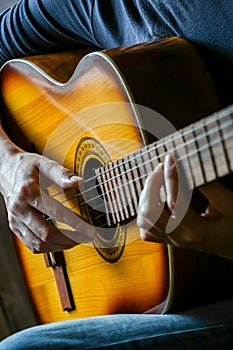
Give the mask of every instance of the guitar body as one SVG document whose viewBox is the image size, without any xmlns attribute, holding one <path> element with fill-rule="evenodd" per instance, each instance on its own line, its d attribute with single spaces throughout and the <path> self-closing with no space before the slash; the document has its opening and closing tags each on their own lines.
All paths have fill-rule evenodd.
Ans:
<svg viewBox="0 0 233 350">
<path fill-rule="evenodd" d="M 139 149 L 151 140 L 156 133 L 156 121 L 152 123 L 150 117 L 141 115 L 135 107 L 135 103 L 154 110 L 168 119 L 178 129 L 220 108 L 219 102 L 213 85 L 206 68 L 193 48 L 185 40 L 172 38 L 166 40 L 124 48 L 89 53 L 80 60 L 80 54 L 75 52 L 63 54 L 43 56 L 20 59 L 10 61 L 3 68 L 1 74 L 1 92 L 3 99 L 4 117 L 4 126 L 13 140 L 26 150 L 37 152 L 57 161 L 85 178 L 92 176 L 93 169 L 118 159 Z M 140 239 L 137 227 L 133 220 L 131 223 L 117 226 L 107 238 L 100 230 L 94 244 L 83 244 L 64 252 L 66 273 L 74 304 L 70 311 L 62 310 L 57 284 L 53 272 L 53 268 L 46 267 L 43 255 L 33 255 L 17 238 L 15 241 L 26 284 L 39 322 L 43 323 L 90 316 L 118 313 L 143 313 L 158 304 L 161 313 L 193 306 L 228 296 L 232 289 L 225 290 L 226 271 L 218 273 L 223 266 L 228 268 L 228 262 L 222 259 L 195 252 L 169 248 L 165 245 L 144 242 Z M 51 189 L 51 194 L 71 208 L 79 215 L 86 217 L 76 196 L 62 193 L 56 197 L 56 190 Z"/>
</svg>

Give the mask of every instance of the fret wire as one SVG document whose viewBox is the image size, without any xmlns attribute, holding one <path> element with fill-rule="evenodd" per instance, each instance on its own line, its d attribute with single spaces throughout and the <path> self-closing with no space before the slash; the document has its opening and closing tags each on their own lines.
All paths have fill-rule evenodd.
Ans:
<svg viewBox="0 0 233 350">
<path fill-rule="evenodd" d="M 126 190 L 125 186 L 122 186 L 120 190 L 120 196 L 122 205 L 121 209 L 123 210 L 124 208 L 124 212 L 127 219 L 128 218 L 130 217 L 128 210 L 128 200 L 129 196 L 127 196 L 126 191 Z M 122 176 L 119 170 L 119 175 L 116 179 L 118 188 L 123 182 L 122 181 Z M 120 168 L 119 166 L 116 167 L 120 170 Z M 118 166 L 118 164 L 118 159 L 116 162 Z"/>
<path fill-rule="evenodd" d="M 179 146 L 173 149 L 172 148 L 172 152 L 179 150 L 183 148 L 185 147 L 183 146 L 187 146 L 187 143 L 183 142 L 182 144 L 179 144 Z M 155 160 L 159 158 L 160 158 L 164 157 L 167 153 L 165 151 L 164 153 L 159 155 L 159 157 L 153 159 Z M 231 121 L 231 122 L 225 125 L 224 126 L 224 127 L 231 126 L 232 126 L 233 121 Z M 199 135 L 199 136 L 194 139 L 196 140 L 201 139 L 203 135 Z M 210 131 L 210 132 L 207 133 L 209 134 L 213 133 L 215 132 L 217 128 L 214 128 L 216 129 Z M 158 151 L 156 150 L 160 147 L 156 147 L 156 149 L 153 149 L 153 151 Z M 193 141 L 194 140 L 190 140 L 188 144 L 192 143 Z M 133 168 L 128 171 L 131 171 L 135 169 L 136 168 Z M 150 147 L 154 146 L 152 145 L 154 144 L 150 145 Z M 149 163 L 147 162 L 149 161 L 145 162 L 145 163 Z M 152 149 L 150 150 L 151 152 L 152 150 Z M 121 159 L 126 159 L 124 158 L 123 158 Z M 102 168 L 104 168 L 103 166 Z M 90 188 L 89 190 L 91 190 Z M 223 128 L 223 125 L 222 126 Z M 157 143 L 158 145 L 158 142 Z"/>
<path fill-rule="evenodd" d="M 223 137 L 223 143 L 225 147 L 226 153 L 229 154 L 230 154 L 228 150 L 233 148 L 233 138 L 226 137 L 227 133 L 229 132 L 229 128 L 221 128 L 221 132 Z M 233 161 L 232 157 L 229 156 L 228 158 L 229 160 L 229 168 L 232 172 L 233 170 Z"/>
<path fill-rule="evenodd" d="M 107 202 L 110 207 L 110 211 L 112 215 L 113 219 L 113 222 L 116 223 L 115 208 L 113 207 L 113 203 L 111 199 L 111 195 L 112 195 L 109 190 L 109 183 L 106 182 L 106 174 L 108 173 L 101 173 L 101 178 L 105 178 L 104 182 L 103 183 L 104 187 L 106 192 L 103 192 L 103 194 L 106 194 L 107 198 Z M 107 187 L 107 192 L 106 190 Z"/>
<path fill-rule="evenodd" d="M 130 165 L 130 160 L 128 160 L 124 165 L 124 167 L 126 170 L 125 174 L 128 178 L 128 183 L 126 184 L 129 184 L 131 188 L 131 193 L 133 197 L 132 198 L 132 205 L 133 203 L 135 214 L 137 211 L 137 205 L 138 201 L 137 196 L 137 187 L 133 178 L 132 173 L 130 168 L 128 171 L 129 163 Z M 126 156 L 127 159 L 130 157 Z"/>
<path fill-rule="evenodd" d="M 201 148 L 197 149 L 197 151 L 193 151 L 192 154 L 199 152 L 201 152 L 206 149 L 209 145 L 205 145 Z M 223 139 L 219 138 L 218 139 L 213 141 L 212 143 L 211 141 L 211 146 L 218 144 L 222 142 L 222 140 Z M 224 138 L 228 140 L 233 136 L 233 133 L 230 134 L 226 137 Z M 178 161 L 183 160 L 183 157 L 187 157 L 185 156 L 184 155 L 181 160 L 181 158 L 179 159 L 176 160 Z M 104 217 L 104 213 L 103 215 L 100 215 L 99 218 Z M 233 150 L 233 144 L 232 146 L 232 152 Z M 137 180 L 138 179 L 134 179 L 133 181 Z M 146 176 L 146 175 L 147 174 L 143 175 Z M 104 227 L 103 225 L 102 227 Z"/>
<path fill-rule="evenodd" d="M 213 113 L 213 114 L 205 118 L 207 126 L 212 123 L 212 119 L 222 120 L 222 119 L 230 116 L 231 117 L 232 117 L 233 111 L 233 104 L 230 109 L 230 107 L 229 107 L 224 110 L 223 110 L 220 112 Z M 190 133 L 190 128 L 193 127 L 193 130 L 198 131 L 198 129 L 202 127 L 200 123 L 201 121 L 200 119 L 200 121 L 193 123 L 176 132 L 175 134 L 177 135 L 177 133 L 182 132 L 184 136 L 189 133 Z M 145 150 L 145 153 L 150 152 L 150 148 L 156 146 L 156 145 L 158 142 L 157 141 L 153 143 L 144 147 L 143 150 Z M 167 137 L 160 139 L 160 142 L 163 142 L 164 146 L 166 143 Z M 229 108 L 232 112 L 232 114 L 231 115 L 228 110 Z M 135 157 L 137 157 L 137 153 L 138 152 L 134 153 Z M 90 178 L 85 181 L 87 182 L 91 180 L 91 178 Z M 179 134 L 178 137 L 179 138 L 180 138 Z M 232 125 L 232 123 L 229 124 Z M 158 147 L 154 148 L 155 149 Z"/>
<path fill-rule="evenodd" d="M 221 132 L 221 128 L 226 127 L 232 125 L 232 121 L 231 119 L 229 124 L 229 121 L 227 125 L 220 124 L 220 127 L 215 127 L 212 131 L 212 129 L 209 131 L 208 132 L 209 135 L 216 132 L 217 131 Z M 144 147 L 148 149 L 145 153 L 145 155 L 147 151 L 148 153 L 151 151 L 153 151 L 149 149 L 152 148 L 156 143 L 158 146 L 152 150 L 155 151 L 156 151 L 157 148 L 161 146 L 158 142 L 155 143 L 153 143 L 153 144 L 146 147 Z M 181 147 L 179 144 L 179 147 L 174 148 L 173 151 L 177 151 L 178 149 L 179 148 L 184 146 L 182 145 Z M 85 180 L 84 183 L 86 183 L 90 181 L 90 180 L 94 178 L 95 177 Z M 185 129 L 184 129 L 182 130 L 181 130 L 183 133 L 182 137 L 184 134 L 185 136 Z M 218 114 L 214 114 L 212 115 L 215 116 L 217 115 L 217 120 L 219 120 Z M 54 195 L 54 197 L 59 194 L 64 192 L 60 192 Z M 93 190 L 93 188 L 89 188 L 88 191 Z M 199 135 L 199 139 L 201 137 L 203 137 L 203 135 Z M 123 162 L 119 164 L 121 165 L 125 164 Z M 124 157 L 123 160 L 127 158 L 125 157 Z M 213 121 L 209 122 L 209 124 Z M 190 134 L 190 130 L 189 128 L 189 132 Z M 105 167 L 101 167 L 101 169 L 103 168 Z M 228 115 L 227 115 L 228 117 L 230 116 Z M 77 197 L 79 195 L 78 193 Z M 225 115 L 224 117 L 226 117 Z M 175 134 L 177 134 L 176 132 Z M 137 156 L 136 154 L 135 156 Z M 200 129 L 200 126 L 199 127 Z M 191 141 L 190 142 L 191 144 Z M 183 131 L 184 130 L 184 132 Z"/>
<path fill-rule="evenodd" d="M 107 193 L 104 193 L 103 189 L 103 185 L 104 184 L 100 183 L 100 188 L 102 192 L 103 200 L 105 208 L 105 211 L 107 219 L 108 226 L 111 226 L 111 221 L 110 216 L 111 210 L 108 202 L 106 196 L 107 198 Z M 97 176 L 97 182 L 98 180 L 98 176 L 99 176 L 100 179 L 101 177 L 101 175 L 98 175 Z M 100 169 L 97 169 L 97 174 L 98 174 L 98 170 Z M 98 206 L 96 209 L 98 210 Z"/>
<path fill-rule="evenodd" d="M 214 151 L 213 147 L 209 146 L 209 150 L 207 156 L 211 157 L 204 163 L 206 164 L 211 163 L 214 174 L 218 174 L 217 165 L 217 161 L 215 159 L 214 155 Z M 207 134 L 208 129 L 204 120 L 203 121 L 203 126 L 206 136 L 207 144 L 210 145 L 211 140 L 211 136 L 216 134 L 216 132 L 210 135 Z M 212 123 L 214 125 L 216 125 L 215 119 Z M 211 181 L 212 180 L 208 178 L 207 181 Z M 206 154 L 205 157 L 206 159 Z"/>
<path fill-rule="evenodd" d="M 182 161 L 188 157 L 189 157 L 197 153 L 197 152 L 201 152 L 205 150 L 206 150 L 207 147 L 209 147 L 209 145 L 206 145 L 201 148 L 197 149 L 196 151 L 190 152 L 191 153 L 185 155 L 181 157 L 176 159 L 177 162 Z M 218 143 L 218 142 L 222 142 L 222 140 L 220 139 L 218 140 L 214 140 L 216 141 L 212 142 L 211 146 L 212 146 Z M 137 178 L 135 179 L 133 179 L 132 182 L 134 182 L 140 179 Z M 142 177 L 145 177 L 149 175 L 150 174 L 146 174 Z M 228 137 L 229 138 L 233 136 L 233 133 Z M 94 197 L 93 200 L 95 199 Z M 192 187 L 191 188 L 192 190 Z"/>
<path fill-rule="evenodd" d="M 134 202 L 136 210 L 137 212 L 137 207 L 138 203 L 139 195 L 140 194 L 142 189 L 141 184 L 141 176 L 137 176 L 141 173 L 138 172 L 138 168 L 137 163 L 135 166 L 135 159 L 133 159 L 133 164 L 134 164 L 133 168 L 131 164 L 131 160 L 130 158 L 128 165 L 130 166 L 130 170 L 131 176 L 132 177 L 135 190 L 135 202 Z M 135 181 L 138 180 L 140 181 Z"/>
<path fill-rule="evenodd" d="M 124 174 L 125 170 L 122 164 L 119 164 L 119 170 L 120 176 L 122 179 L 122 183 L 125 183 L 124 190 L 127 201 L 126 199 L 126 217 L 129 218 L 130 216 L 129 212 L 131 215 L 135 215 L 135 212 L 132 201 L 127 199 L 131 198 L 130 197 L 130 194 L 131 192 L 128 185 L 128 182 L 126 174 L 125 173 Z"/>
<path fill-rule="evenodd" d="M 121 188 L 122 188 L 122 186 L 120 187 L 116 186 L 117 182 L 117 179 L 119 179 L 118 173 L 117 177 L 115 173 L 116 167 L 114 167 L 110 169 L 109 173 L 111 177 L 110 180 L 110 182 L 113 182 L 113 192 L 115 195 L 115 199 L 114 204 L 115 202 L 115 208 L 119 216 L 121 216 L 121 218 L 124 222 L 125 216 L 124 218 L 124 213 L 122 210 L 122 202 L 121 197 L 118 192 L 118 189 Z"/>
<path fill-rule="evenodd" d="M 205 149 L 205 152 L 201 152 L 200 155 L 203 166 L 205 178 L 205 182 L 209 182 L 215 179 L 216 177 L 213 175 L 215 174 L 211 156 L 210 149 L 211 146 L 209 146 L 209 147 Z M 205 132 L 205 128 L 204 122 L 205 121 L 201 120 L 202 128 L 204 130 L 203 134 L 202 132 L 203 137 L 200 137 L 197 142 L 199 147 L 202 148 L 203 145 L 208 144 L 208 141 L 207 136 Z M 211 130 L 216 130 L 216 127 Z"/>
<path fill-rule="evenodd" d="M 192 136 L 193 138 L 194 133 L 193 129 L 194 129 L 192 125 L 189 133 L 187 133 L 181 132 L 181 139 L 185 140 L 183 141 L 185 146 L 182 150 L 182 146 L 181 149 L 183 152 L 182 156 L 180 153 L 178 158 L 180 158 L 182 157 L 184 153 L 188 155 L 189 153 L 190 146 L 193 147 L 194 147 L 194 143 L 193 142 L 189 142 L 186 140 L 193 139 L 189 137 Z M 190 189 L 191 187 L 192 189 L 194 182 L 195 184 L 195 175 L 193 171 L 193 167 L 191 166 L 191 162 L 190 157 L 187 156 L 186 159 L 186 167 L 184 164 L 182 168 L 187 170 L 187 181 Z M 176 139 L 173 143 L 175 149 L 177 148 L 176 144 L 177 140 Z M 178 153 L 177 151 L 174 152 Z"/>
<path fill-rule="evenodd" d="M 217 169 L 218 176 L 220 177 L 227 173 L 230 170 L 228 164 L 228 158 L 227 151 L 224 151 L 225 144 L 224 146 L 223 142 L 220 142 L 218 147 L 212 148 L 213 150 L 215 160 Z M 223 139 L 220 132 L 219 127 L 215 134 L 213 134 L 208 137 L 210 137 L 210 141 L 211 143 L 211 138 L 214 139 L 220 138 Z M 219 120 L 215 118 L 214 123 L 218 126 L 219 124 Z"/>
<path fill-rule="evenodd" d="M 192 140 L 189 141 L 191 142 L 184 144 L 186 143 L 180 144 L 179 143 L 178 147 L 176 146 L 177 147 L 170 150 L 173 152 L 179 150 L 181 150 L 185 147 L 183 146 L 191 143 L 192 143 Z M 154 161 L 165 156 L 166 154 L 167 156 L 167 152 L 163 152 L 165 153 L 159 155 L 159 157 L 155 157 L 152 161 Z M 191 152 L 185 155 L 189 156 L 196 154 L 193 152 Z M 203 135 L 199 135 L 196 139 L 197 140 L 201 138 L 202 136 Z M 226 128 L 228 126 L 231 125 L 233 124 L 231 122 L 229 125 L 225 125 Z M 133 168 L 128 171 L 130 171 L 134 170 L 134 168 Z M 147 163 L 151 161 L 148 160 L 148 161 L 144 163 Z M 182 159 L 185 159 L 185 157 L 182 157 Z M 214 130 L 211 130 L 211 134 L 213 131 Z M 209 146 L 208 144 L 207 147 Z M 214 131 L 216 131 L 215 129 Z M 203 149 L 205 149 L 204 147 Z"/>
<path fill-rule="evenodd" d="M 211 141 L 211 145 L 206 145 L 201 149 L 199 148 L 193 151 L 194 152 L 189 152 L 189 154 L 185 154 L 185 155 L 176 159 L 178 161 L 182 161 L 188 157 L 195 155 L 197 153 L 202 151 L 206 149 L 207 147 L 216 145 L 217 144 L 222 142 L 222 140 L 220 137 L 219 139 L 215 139 L 212 143 Z M 128 176 L 131 173 L 126 168 L 125 171 L 124 175 Z M 131 185 L 132 182 L 133 184 L 136 179 L 135 178 L 133 182 L 133 180 L 130 180 L 126 183 L 130 185 Z M 232 133 L 226 138 L 230 139 L 233 135 L 233 133 Z M 74 198 L 79 196 L 83 194 L 81 193 L 74 196 L 72 197 Z M 152 158 L 152 162 L 156 160 L 157 160 L 156 156 L 153 160 Z M 60 202 L 63 203 L 64 203 L 69 200 L 65 199 L 67 200 Z M 126 166 L 127 162 L 126 164 L 122 163 L 122 165 Z M 134 191 L 131 191 L 132 194 L 134 194 Z M 108 192 L 106 192 L 107 196 L 109 195 Z M 135 204 L 135 199 L 134 201 L 134 206 Z M 87 189 L 89 190 L 87 191 L 91 190 L 92 189 Z M 92 190 L 95 189 L 93 187 Z M 104 193 L 103 191 L 102 196 Z M 95 198 L 91 199 L 94 200 Z M 146 161 L 149 162 L 149 161 L 150 160 Z M 103 174 L 102 174 L 103 176 L 105 175 Z M 145 175 L 146 176 L 150 174 Z M 96 186 L 99 187 L 99 186 L 100 185 Z M 71 199 L 70 197 L 69 201 Z M 135 210 L 137 207 L 136 205 L 136 207 Z M 112 210 L 111 208 L 110 211 Z M 85 191 L 84 192 L 85 194 Z"/>
<path fill-rule="evenodd" d="M 112 179 L 110 176 L 110 178 L 108 177 L 110 173 L 108 170 L 105 174 L 106 178 L 107 176 L 108 188 L 111 190 L 109 191 L 112 202 L 114 213 L 114 217 L 116 221 L 116 222 L 114 220 L 114 223 L 119 222 L 120 220 L 120 218 L 118 204 L 116 196 L 115 189 L 112 183 Z M 109 171 L 109 164 L 106 165 Z"/>
</svg>

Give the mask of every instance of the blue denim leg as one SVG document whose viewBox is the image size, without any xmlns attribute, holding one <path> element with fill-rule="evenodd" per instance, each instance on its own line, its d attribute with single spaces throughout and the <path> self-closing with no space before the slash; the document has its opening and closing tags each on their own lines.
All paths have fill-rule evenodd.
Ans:
<svg viewBox="0 0 233 350">
<path fill-rule="evenodd" d="M 150 314 L 132 315 L 118 315 L 102 316 L 56 323 L 34 327 L 17 333 L 11 336 L 0 343 L 0 350 L 57 350 L 101 349 L 126 350 L 145 349 L 174 350 L 187 349 L 198 350 L 229 349 L 233 348 L 233 299 L 203 307 L 172 315 L 154 315 Z"/>
</svg>

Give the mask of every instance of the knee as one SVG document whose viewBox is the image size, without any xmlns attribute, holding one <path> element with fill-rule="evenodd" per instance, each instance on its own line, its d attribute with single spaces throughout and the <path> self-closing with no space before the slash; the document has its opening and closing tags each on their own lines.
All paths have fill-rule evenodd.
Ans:
<svg viewBox="0 0 233 350">
<path fill-rule="evenodd" d="M 24 350 L 31 349 L 33 348 L 31 347 L 35 345 L 37 341 L 36 342 L 35 336 L 31 330 L 25 330 L 18 332 L 6 338 L 0 342 L 0 350 Z"/>
</svg>

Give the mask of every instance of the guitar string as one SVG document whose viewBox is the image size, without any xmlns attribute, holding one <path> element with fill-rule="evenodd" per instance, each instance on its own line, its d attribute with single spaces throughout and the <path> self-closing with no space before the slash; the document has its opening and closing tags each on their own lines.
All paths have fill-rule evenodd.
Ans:
<svg viewBox="0 0 233 350">
<path fill-rule="evenodd" d="M 203 133 L 198 135 L 198 136 L 191 139 L 187 142 L 182 142 L 182 145 L 177 145 L 179 146 L 169 150 L 169 152 L 165 152 L 140 164 L 140 166 L 145 165 L 148 163 L 151 163 L 166 155 L 167 154 L 175 151 L 182 147 L 183 148 L 197 141 L 218 131 L 219 131 L 219 128 L 215 127 L 213 129 L 209 129 L 208 132 Z M 137 165 L 125 172 L 122 172 L 116 176 L 107 179 L 107 181 L 100 183 L 96 186 L 89 188 L 81 193 L 75 195 L 61 202 L 63 204 L 67 201 L 79 196 L 84 195 L 88 192 L 93 190 L 108 182 L 113 180 L 120 176 L 125 175 L 129 172 L 131 172 L 139 167 Z M 214 145 L 219 142 L 225 141 L 220 138 L 214 142 L 205 146 L 201 149 L 197 147 L 196 152 L 187 153 L 183 158 L 178 158 L 175 160 L 179 161 L 185 159 L 186 159 L 190 156 L 197 154 L 208 147 Z M 125 162 L 120 163 L 115 167 L 110 168 L 105 172 L 108 172 L 125 164 L 134 160 L 143 155 L 144 154 L 137 155 L 134 159 L 129 159 Z M 221 130 L 228 127 L 232 125 L 231 120 L 230 123 L 225 123 L 223 127 L 221 124 Z M 171 143 L 171 141 L 167 142 L 165 139 L 166 142 L 157 146 L 156 148 L 153 148 L 153 150 L 162 146 L 166 146 L 166 144 Z M 65 191 L 62 191 L 52 195 L 54 198 Z M 151 149 L 144 153 L 145 154 L 149 154 L 151 151 Z M 90 179 L 90 178 L 83 182 L 86 184 Z M 141 178 L 140 177 L 135 179 L 135 181 Z M 90 199 L 93 200 L 97 198 L 97 197 Z M 193 131 L 188 132 L 191 134 Z M 102 175 L 101 172 L 98 176 Z M 143 177 L 148 175 L 147 173 Z M 92 180 L 97 177 L 93 177 Z M 115 189 L 119 189 L 116 186 Z M 105 192 L 101 195 L 106 194 Z M 153 145 L 148 145 L 151 146 Z"/>
<path fill-rule="evenodd" d="M 144 175 L 134 179 L 126 184 L 122 184 L 122 185 L 112 190 L 113 191 L 120 188 L 121 187 L 127 186 L 130 183 L 136 182 L 138 180 L 144 178 L 150 174 L 148 173 L 149 174 L 144 174 Z M 89 209 L 89 213 L 90 213 L 95 210 L 95 211 L 101 208 L 105 208 L 105 204 L 104 203 L 101 205 L 97 206 L 96 205 L 94 209 Z M 192 155 L 198 154 L 199 153 L 208 147 L 208 145 L 203 146 L 205 147 L 199 148 L 198 148 L 196 152 L 192 152 Z M 98 216 L 95 216 L 95 220 L 96 220 L 107 217 L 105 213 L 100 213 L 100 211 Z M 210 146 L 215 145 L 213 144 L 221 143 L 222 141 L 222 139 L 220 138 L 214 141 Z M 184 156 L 182 157 L 177 159 L 178 161 L 184 159 L 188 157 Z M 79 207 L 77 205 L 72 207 L 69 209 L 73 210 Z M 105 224 L 97 226 L 100 228 L 104 228 L 106 226 Z M 226 140 L 233 136 L 233 132 L 225 139 Z M 89 202 L 87 201 L 83 203 L 80 204 L 86 204 Z M 102 197 L 100 196 L 96 197 L 95 198 L 95 199 L 100 198 Z M 110 212 L 110 214 L 113 214 L 113 212 Z M 124 209 L 124 207 L 120 209 Z M 111 192 L 110 190 L 108 193 Z M 156 160 L 156 158 L 153 159 Z M 94 200 L 93 198 L 92 200 Z"/>
<path fill-rule="evenodd" d="M 199 153 L 208 147 L 208 145 L 206 145 L 201 148 L 199 148 L 194 152 L 191 153 L 193 154 L 197 154 Z M 222 141 L 222 139 L 221 138 L 217 139 L 213 142 L 210 144 L 212 145 L 223 142 Z M 106 215 L 105 213 L 104 213 L 95 217 L 95 220 L 100 219 L 107 216 Z M 224 140 L 226 140 L 233 136 L 233 133 L 232 133 Z M 78 207 L 77 205 L 70 208 L 72 210 Z M 135 179 L 130 182 L 133 182 L 137 181 L 140 177 L 137 179 Z M 100 225 L 99 228 L 101 228 L 105 227 L 105 225 Z M 90 214 L 94 209 L 90 209 L 89 212 Z M 144 176 L 140 178 L 142 178 L 148 175 L 149 174 L 144 174 Z M 182 157 L 184 158 L 183 159 L 187 158 L 186 155 Z M 85 202 L 81 204 L 85 204 L 88 202 Z M 156 160 L 156 156 L 154 159 Z M 124 184 L 121 186 L 125 186 Z M 73 197 L 73 198 L 77 196 L 77 195 Z M 128 185 L 129 183 L 125 184 Z M 63 201 L 66 202 L 67 200 Z M 102 208 L 104 205 L 103 203 Z M 96 209 L 95 210 L 99 208 L 94 208 Z M 101 198 L 101 196 L 98 197 Z"/>
<path fill-rule="evenodd" d="M 217 139 L 209 145 L 206 145 L 201 148 L 197 148 L 197 151 L 194 152 L 194 151 L 190 153 L 189 155 L 192 153 L 192 155 L 198 154 L 208 147 L 222 142 L 222 139 L 220 138 L 218 139 Z M 144 178 L 150 174 L 148 173 L 142 176 L 135 178 L 126 184 L 127 185 L 123 184 L 108 192 L 108 193 L 115 190 L 128 185 L 130 183 L 136 182 L 138 180 Z M 100 207 L 105 208 L 105 205 L 103 204 L 98 206 L 97 207 L 96 205 L 94 209 L 89 209 L 89 213 L 90 213 L 95 210 L 102 208 Z M 101 215 L 95 216 L 95 220 L 97 220 L 106 217 L 106 215 L 105 213 L 99 214 Z M 187 159 L 186 155 L 184 156 L 176 159 L 179 161 L 185 159 Z M 226 140 L 232 137 L 233 136 L 233 132 L 224 139 Z M 77 205 L 70 208 L 72 210 L 78 207 Z M 104 225 L 100 225 L 99 228 L 103 228 L 106 226 Z M 86 204 L 89 202 L 87 201 L 83 203 L 80 204 Z M 101 196 L 96 197 L 94 198 L 97 199 L 98 197 L 101 198 Z M 153 159 L 156 160 L 156 157 Z M 120 209 L 124 209 L 124 207 Z M 113 212 L 109 213 L 112 214 L 112 213 Z M 90 199 L 93 200 L 95 199 Z"/>
<path fill-rule="evenodd" d="M 160 158 L 165 156 L 170 153 L 172 153 L 180 149 L 180 148 L 184 148 L 195 142 L 193 141 L 199 141 L 203 138 L 207 136 L 211 136 L 213 134 L 217 131 L 220 131 L 216 127 L 214 131 L 212 128 L 212 132 L 205 133 L 201 135 L 198 135 L 198 137 L 191 139 L 187 142 L 182 142 L 182 144 L 169 150 L 162 153 L 158 156 L 151 158 L 146 161 L 142 162 L 134 167 L 130 168 L 129 170 L 125 172 L 121 172 L 121 173 L 109 178 L 105 181 L 98 184 L 99 186 L 101 185 L 105 185 L 106 183 L 116 179 L 117 178 L 123 175 L 125 175 L 129 172 L 133 172 L 135 170 L 140 166 L 143 166 L 149 164 L 147 163 L 152 163 Z M 182 157 L 184 158 L 176 158 L 177 161 L 188 159 L 188 157 L 192 156 L 199 153 L 203 150 L 210 147 L 215 145 L 217 143 L 221 143 L 222 139 L 220 138 L 215 142 L 210 143 L 212 144 L 205 145 L 202 149 L 198 148 L 196 152 L 193 151 L 188 153 L 187 151 L 186 155 Z M 87 191 L 82 192 L 82 194 L 86 194 L 87 192 L 92 190 L 96 188 L 96 186 L 95 186 L 91 188 L 90 189 L 89 187 Z M 121 163 L 117 165 L 118 166 L 111 168 L 114 169 L 119 168 L 120 165 L 125 165 L 126 161 L 125 163 Z M 148 150 L 149 151 L 145 154 L 149 154 L 152 153 L 150 152 L 155 150 L 155 148 L 152 149 Z M 233 125 L 232 123 L 224 125 L 224 128 L 229 127 L 227 126 Z M 162 145 L 165 146 L 168 144 L 171 144 L 171 141 L 170 141 Z M 141 155 L 141 154 L 135 158 L 134 159 L 134 160 L 142 156 Z M 107 169 L 106 173 L 109 173 L 109 170 Z M 130 158 L 127 162 L 132 161 Z M 101 176 L 98 173 L 97 176 Z M 158 147 L 157 148 L 161 147 L 161 145 Z M 136 179 L 140 179 L 140 177 Z M 94 179 L 96 178 L 95 176 Z"/>
<path fill-rule="evenodd" d="M 201 148 L 197 148 L 191 152 L 188 153 L 176 159 L 177 161 L 181 161 L 188 158 L 188 157 L 196 155 L 200 153 L 208 148 L 213 146 L 217 144 L 221 144 L 222 140 L 221 138 L 217 139 L 207 145 L 205 145 L 202 147 Z M 92 198 L 88 200 L 81 204 L 87 204 L 96 199 L 100 198 L 107 193 L 110 193 L 115 191 L 121 188 L 122 187 L 127 186 L 132 183 L 136 182 L 139 180 L 144 178 L 148 176 L 151 172 L 149 172 L 147 173 L 142 175 L 127 182 L 127 184 L 123 184 L 123 183 L 119 186 L 117 186 L 113 189 L 103 193 L 100 195 Z M 233 135 L 233 131 L 229 136 L 223 140 L 227 140 L 230 139 Z M 154 158 L 149 161 L 152 162 L 157 161 L 158 157 L 154 157 Z M 81 195 L 81 193 L 79 194 L 74 196 L 69 199 L 71 199 L 78 196 L 79 195 Z M 93 186 L 92 190 L 98 187 L 98 186 L 94 187 Z M 165 153 L 163 154 L 165 155 L 169 152 Z M 110 179 L 110 180 L 114 179 L 114 177 Z M 67 201 L 66 199 L 65 201 L 61 203 L 63 203 Z"/>
<path fill-rule="evenodd" d="M 208 127 L 211 123 L 215 123 L 225 118 L 231 118 L 232 118 L 233 114 L 230 113 L 229 114 L 229 110 L 233 112 L 233 105 L 228 107 L 220 112 L 213 113 L 213 114 L 197 122 L 183 128 L 179 131 L 177 131 L 161 139 L 143 147 L 142 152 L 137 152 L 132 154 L 132 156 L 135 154 L 135 156 L 126 160 L 126 161 L 101 172 L 97 176 L 101 176 L 105 174 L 110 172 L 108 171 L 114 170 L 121 165 L 124 165 L 140 157 L 149 153 L 153 146 L 153 150 L 156 150 L 170 143 L 171 143 L 170 139 L 167 143 L 168 138 L 174 135 L 178 135 L 172 138 L 172 142 L 173 142 L 178 140 L 189 135 L 197 132 L 205 127 Z M 232 125 L 233 121 L 230 119 L 230 124 L 226 125 L 221 124 L 221 126 L 215 127 L 215 130 L 211 133 L 221 130 L 225 127 Z M 92 180 L 96 178 L 96 176 L 93 176 L 85 181 L 85 183 Z M 205 131 L 203 134 L 199 134 L 204 137 L 209 136 Z M 189 141 L 192 142 L 198 140 L 194 138 Z M 182 145 L 178 147 L 183 147 L 184 143 L 182 139 Z M 105 166 L 99 167 L 104 169 Z M 120 158 L 124 160 L 124 157 Z M 114 161 L 110 163 L 114 164 Z M 208 129 L 208 131 L 210 130 L 212 129 Z"/>
<path fill-rule="evenodd" d="M 228 110 L 233 110 L 233 106 L 227 108 L 221 112 L 217 112 L 204 119 L 201 120 L 196 123 L 190 125 L 190 126 L 186 127 L 179 132 L 178 131 L 162 139 L 144 147 L 138 156 L 138 152 L 136 152 L 135 157 L 129 158 L 125 161 L 118 164 L 117 165 L 105 170 L 98 174 L 98 176 L 102 176 L 112 170 L 114 171 L 117 168 L 135 160 L 141 156 L 146 155 L 150 153 L 153 146 L 153 151 L 155 151 L 162 147 L 168 145 L 171 141 L 167 142 L 168 138 L 175 134 L 179 135 L 173 138 L 172 138 L 172 142 L 182 138 L 198 131 L 209 125 L 227 117 L 232 117 Z M 213 133 L 233 124 L 230 119 L 230 124 L 223 126 L 221 123 L 220 127 L 215 127 L 212 132 Z M 94 176 L 84 180 L 84 184 L 86 184 L 90 181 L 96 180 L 96 176 Z M 204 133 L 199 135 L 199 138 L 209 136 L 205 131 Z M 65 191 L 60 191 L 53 195 L 54 197 L 60 195 Z M 183 142 L 177 149 L 182 147 L 188 145 L 188 143 Z M 193 138 L 188 142 L 191 143 L 198 139 Z M 85 193 L 89 191 L 93 190 L 93 188 L 89 188 L 89 189 L 81 193 Z M 135 168 L 129 170 L 131 171 L 135 169 Z M 121 175 L 125 175 L 122 172 Z M 123 156 L 122 160 L 125 158 Z M 72 197 L 68 199 L 69 201 Z M 180 133 L 182 136 L 181 138 Z M 113 164 L 114 162 L 110 163 Z"/>
</svg>

